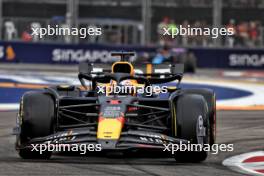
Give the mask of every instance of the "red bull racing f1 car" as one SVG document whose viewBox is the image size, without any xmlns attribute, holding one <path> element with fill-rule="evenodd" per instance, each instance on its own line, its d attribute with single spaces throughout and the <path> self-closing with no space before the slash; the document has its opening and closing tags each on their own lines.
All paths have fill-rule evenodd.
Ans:
<svg viewBox="0 0 264 176">
<path fill-rule="evenodd" d="M 94 71 L 95 64 L 81 63 L 79 67 L 79 73 L 78 77 L 82 86 L 62 85 L 48 87 L 40 91 L 31 91 L 24 94 L 21 100 L 15 131 L 17 137 L 15 145 L 19 155 L 23 158 L 34 158 L 47 159 L 51 157 L 52 151 L 47 151 L 40 153 L 32 150 L 32 144 L 45 144 L 49 143 L 64 144 L 100 144 L 102 151 L 117 151 L 142 150 L 146 149 L 155 151 L 160 150 L 164 150 L 164 144 L 175 144 L 184 143 L 213 145 L 215 143 L 216 129 L 215 93 L 211 90 L 205 89 L 181 89 L 180 84 L 183 74 L 183 69 L 182 65 L 171 65 L 168 72 L 158 73 L 154 71 L 158 66 L 151 65 L 147 65 L 144 71 L 137 72 L 132 63 L 128 62 L 126 58 L 133 55 L 133 53 L 127 52 L 116 52 L 111 55 L 121 57 L 121 61 L 113 63 L 111 69 L 98 72 Z M 196 162 L 200 162 L 206 159 L 207 155 L 207 151 L 176 151 L 173 155 L 177 161 Z M 106 87 L 111 87 L 116 86 L 123 87 L 127 85 L 144 88 L 148 87 L 170 85 L 164 88 L 164 92 L 153 90 L 147 93 L 143 91 L 139 92 L 136 88 L 129 92 L 111 92 Z"/>
</svg>

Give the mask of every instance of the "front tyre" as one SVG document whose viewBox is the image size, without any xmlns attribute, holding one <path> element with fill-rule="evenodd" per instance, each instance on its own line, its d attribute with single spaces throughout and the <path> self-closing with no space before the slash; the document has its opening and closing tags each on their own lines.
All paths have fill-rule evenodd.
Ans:
<svg viewBox="0 0 264 176">
<path fill-rule="evenodd" d="M 179 138 L 184 139 L 190 141 L 190 144 L 199 144 L 201 150 L 204 144 L 208 144 L 209 140 L 209 122 L 206 102 L 203 96 L 194 94 L 184 94 L 178 98 L 176 105 L 177 128 L 178 136 Z M 199 151 L 176 151 L 175 157 L 176 161 L 183 162 L 189 162 L 194 163 L 203 161 L 207 158 L 208 152 L 203 150 Z"/>
<path fill-rule="evenodd" d="M 209 142 L 211 146 L 216 143 L 216 97 L 215 92 L 209 89 L 186 89 L 185 88 L 184 93 L 191 94 L 195 94 L 202 95 L 206 101 L 207 102 L 209 118 L 210 125 L 210 129 L 209 133 L 210 137 L 210 141 Z"/>
<path fill-rule="evenodd" d="M 19 113 L 18 118 L 18 122 L 21 130 L 19 135 L 17 135 L 16 148 L 20 157 L 24 159 L 49 159 L 53 153 L 46 151 L 41 154 L 28 148 L 24 148 L 23 145 L 30 141 L 33 138 L 46 136 L 52 134 L 53 130 L 53 126 L 54 112 L 54 101 L 51 96 L 42 92 L 29 92 L 24 94 L 21 101 Z"/>
</svg>

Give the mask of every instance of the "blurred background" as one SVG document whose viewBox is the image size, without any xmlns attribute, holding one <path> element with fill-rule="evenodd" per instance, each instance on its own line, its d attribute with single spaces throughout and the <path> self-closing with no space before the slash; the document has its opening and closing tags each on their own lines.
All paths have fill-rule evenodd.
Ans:
<svg viewBox="0 0 264 176">
<path fill-rule="evenodd" d="M 262 70 L 264 66 L 264 0 L 258 0 L 145 0 L 30 0 L 0 0 L 0 63 L 74 64 L 85 61 L 92 62 L 113 62 L 109 55 L 110 51 L 134 51 L 138 54 L 133 60 L 138 63 L 149 62 L 156 64 L 168 62 L 184 62 L 188 71 L 195 72 L 196 68 L 241 69 L 255 69 Z M 32 34 L 32 28 L 47 28 L 48 24 L 52 27 L 85 28 L 96 27 L 102 29 L 102 35 L 83 38 L 68 35 L 60 36 L 46 36 L 42 38 Z M 234 30 L 234 35 L 214 37 L 202 35 L 184 35 L 173 38 L 163 35 L 163 28 L 177 28 L 180 24 L 184 27 L 189 26 L 193 28 L 230 28 Z"/>
<path fill-rule="evenodd" d="M 110 51 L 134 51 L 138 54 L 134 60 L 139 63 L 150 62 L 157 64 L 168 62 L 183 62 L 189 72 L 195 72 L 196 68 L 242 69 L 254 69 L 263 70 L 264 66 L 264 0 L 258 0 L 137 0 L 22 0 L 0 0 L 0 62 L 5 63 L 72 64 L 84 61 L 93 62 L 113 62 L 109 55 Z M 48 27 L 48 25 L 53 26 L 73 28 L 88 28 L 93 27 L 102 28 L 102 35 L 83 38 L 68 35 L 62 36 L 46 36 L 42 38 L 32 34 L 32 28 Z M 215 38 L 211 36 L 197 35 L 184 35 L 173 38 L 163 35 L 163 27 L 176 28 L 180 25 L 195 28 L 230 28 L 234 29 L 234 35 Z"/>
<path fill-rule="evenodd" d="M 260 0 L 162 0 L 78 0 L 0 0 L 0 5 L 1 11 L 0 18 L 1 40 L 8 41 L 38 42 L 77 43 L 91 43 L 137 45 L 145 45 L 150 46 L 161 45 L 165 43 L 175 46 L 194 47 L 263 47 L 263 39 L 264 1 Z M 211 37 L 201 36 L 180 36 L 175 39 L 163 38 L 160 36 L 162 26 L 177 26 L 179 25 L 197 27 L 220 27 L 233 28 L 236 34 L 232 37 L 223 37 L 213 41 Z M 57 24 L 61 27 L 65 26 L 76 27 L 85 27 L 94 26 L 103 28 L 103 35 L 99 37 L 89 37 L 85 39 L 80 39 L 79 37 L 63 36 L 58 37 L 54 36 L 41 39 L 31 36 L 31 27 L 43 27 Z"/>
</svg>

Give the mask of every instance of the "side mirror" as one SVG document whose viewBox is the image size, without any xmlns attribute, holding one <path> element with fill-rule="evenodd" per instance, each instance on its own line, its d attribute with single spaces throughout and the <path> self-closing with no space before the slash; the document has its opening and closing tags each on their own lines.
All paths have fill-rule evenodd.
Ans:
<svg viewBox="0 0 264 176">
<path fill-rule="evenodd" d="M 79 73 L 88 74 L 90 74 L 92 72 L 93 68 L 93 67 L 91 63 L 83 62 L 81 63 L 79 63 Z"/>
<path fill-rule="evenodd" d="M 170 70 L 172 74 L 183 74 L 184 72 L 184 64 L 174 64 L 176 65 L 171 65 Z"/>
</svg>

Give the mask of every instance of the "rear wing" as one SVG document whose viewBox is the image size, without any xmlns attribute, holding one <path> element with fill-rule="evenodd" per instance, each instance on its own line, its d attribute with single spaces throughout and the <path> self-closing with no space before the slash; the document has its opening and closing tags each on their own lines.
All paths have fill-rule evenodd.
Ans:
<svg viewBox="0 0 264 176">
<path fill-rule="evenodd" d="M 161 84 L 171 82 L 177 80 L 178 80 L 177 86 L 181 81 L 183 76 L 184 66 L 183 64 L 169 65 L 162 65 L 144 64 L 146 65 L 135 66 L 135 75 L 130 75 L 130 79 L 142 80 L 142 79 L 148 82 L 148 84 Z M 81 83 L 86 88 L 85 84 L 84 79 L 93 81 L 93 85 L 95 85 L 95 81 L 99 79 L 106 79 L 112 77 L 112 79 L 114 74 L 113 74 L 109 76 L 111 72 L 110 64 L 98 64 L 84 63 L 80 63 L 79 68 L 79 74 L 78 76 Z"/>
<path fill-rule="evenodd" d="M 137 75 L 149 76 L 162 75 L 168 75 L 183 74 L 184 72 L 184 64 L 144 64 L 146 65 L 142 64 L 144 65 L 136 65 L 135 68 L 140 70 L 140 74 L 139 72 L 136 72 Z"/>
<path fill-rule="evenodd" d="M 121 58 L 120 61 L 129 61 L 129 57 L 135 56 L 136 55 L 135 52 L 111 52 L 111 56 L 116 57 L 120 57 Z"/>
<path fill-rule="evenodd" d="M 135 64 L 134 67 L 135 73 L 136 75 L 147 76 L 153 76 L 164 75 L 164 76 L 168 75 L 183 74 L 184 72 L 184 64 L 177 64 L 173 65 L 167 64 Z M 90 74 L 96 74 L 111 73 L 111 64 L 95 63 L 80 63 L 79 66 L 79 73 Z"/>
</svg>

